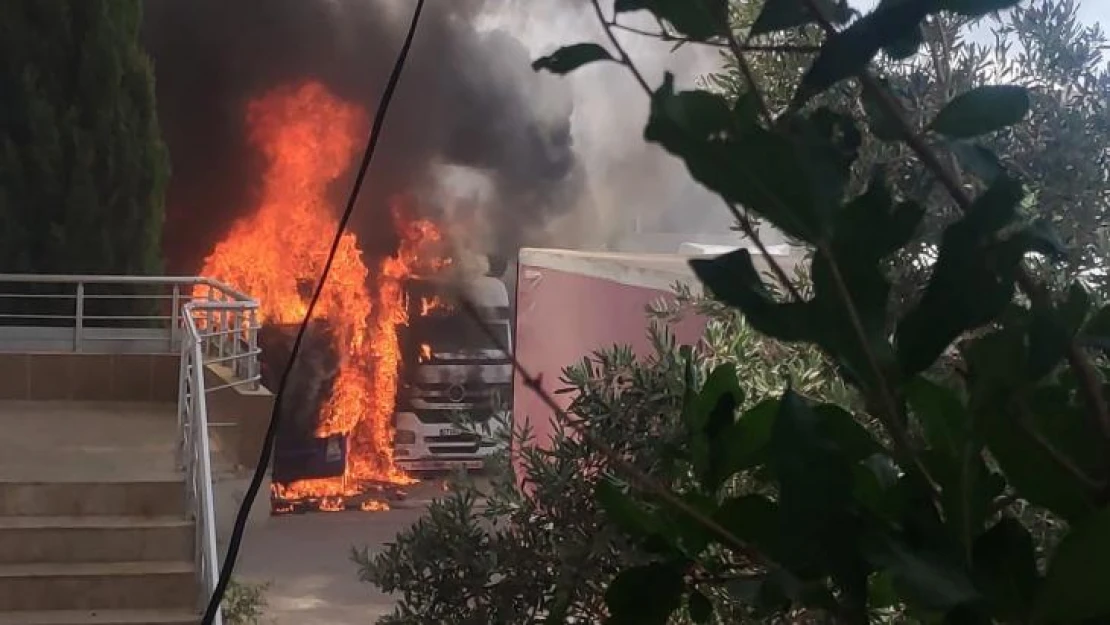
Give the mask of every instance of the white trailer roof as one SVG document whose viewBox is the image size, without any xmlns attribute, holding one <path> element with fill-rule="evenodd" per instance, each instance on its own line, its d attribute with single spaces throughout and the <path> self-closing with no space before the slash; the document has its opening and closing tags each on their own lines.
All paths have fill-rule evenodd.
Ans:
<svg viewBox="0 0 1110 625">
<path fill-rule="evenodd" d="M 668 291 L 677 282 L 695 287 L 699 284 L 687 262 L 692 258 L 718 255 L 739 248 L 711 245 L 685 244 L 680 247 L 680 253 L 633 253 L 589 251 L 547 248 L 522 248 L 518 256 L 522 272 L 530 268 L 544 268 L 593 277 L 628 285 Z M 795 266 L 802 256 L 787 246 L 773 246 L 769 251 L 789 274 Z M 766 263 L 757 252 L 752 252 L 758 269 L 762 271 L 768 267 Z"/>
</svg>

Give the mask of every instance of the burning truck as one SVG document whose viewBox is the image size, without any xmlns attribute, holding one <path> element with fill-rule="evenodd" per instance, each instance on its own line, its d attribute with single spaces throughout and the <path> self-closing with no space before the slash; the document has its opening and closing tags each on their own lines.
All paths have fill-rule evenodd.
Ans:
<svg viewBox="0 0 1110 625">
<path fill-rule="evenodd" d="M 511 322 L 508 293 L 504 282 L 490 275 L 455 283 L 440 279 L 415 278 L 405 283 L 408 323 L 398 329 L 401 363 L 393 425 L 392 463 L 410 475 L 452 469 L 480 469 L 497 448 L 500 429 L 507 420 L 512 383 L 511 348 Z M 340 368 L 334 339 L 326 321 L 310 321 L 300 354 L 290 374 L 280 414 L 272 479 L 277 484 L 309 484 L 344 477 L 350 457 L 350 432 L 318 437 L 318 415 L 334 391 Z M 396 480 L 360 479 L 357 493 L 348 494 L 341 503 L 337 496 L 314 497 L 311 492 L 278 497 L 278 508 L 303 506 L 333 508 L 363 507 L 398 496 Z M 277 389 L 299 326 L 264 326 L 260 336 L 264 367 L 264 385 Z M 457 296 L 466 296 L 478 318 L 458 304 Z M 378 457 L 376 463 L 388 462 L 387 457 Z"/>
<path fill-rule="evenodd" d="M 496 345 L 509 343 L 508 299 L 505 285 L 491 275 L 464 280 L 455 272 L 438 226 L 418 216 L 410 200 L 398 197 L 380 224 L 392 228 L 399 245 L 390 253 L 366 254 L 354 232 L 343 233 L 284 396 L 273 470 L 272 499 L 275 511 L 387 508 L 391 492 L 414 481 L 408 471 L 477 465 L 494 450 L 489 437 L 477 436 L 458 425 L 470 419 L 482 425 L 496 424 L 494 406 L 507 397 L 511 376 L 507 355 Z M 365 110 L 339 98 L 317 82 L 309 81 L 277 88 L 249 102 L 247 114 L 248 137 L 266 160 L 254 207 L 235 222 L 206 258 L 200 273 L 227 283 L 258 298 L 264 333 L 260 336 L 266 385 L 275 389 L 326 261 L 330 243 L 338 226 L 338 210 L 330 188 L 352 166 L 367 125 Z M 459 285 L 480 311 L 481 323 L 505 340 L 494 341 L 450 297 Z"/>
<path fill-rule="evenodd" d="M 495 450 L 497 430 L 505 421 L 511 396 L 513 370 L 507 350 L 511 350 L 511 323 L 508 293 L 504 283 L 491 275 L 466 280 L 459 289 L 473 307 L 475 315 L 463 309 L 455 299 L 451 286 L 438 280 L 417 280 L 409 283 L 409 324 L 401 329 L 401 342 L 405 357 L 402 368 L 404 374 L 395 421 L 394 458 L 397 465 L 409 471 L 424 471 L 454 468 L 478 469 Z"/>
</svg>

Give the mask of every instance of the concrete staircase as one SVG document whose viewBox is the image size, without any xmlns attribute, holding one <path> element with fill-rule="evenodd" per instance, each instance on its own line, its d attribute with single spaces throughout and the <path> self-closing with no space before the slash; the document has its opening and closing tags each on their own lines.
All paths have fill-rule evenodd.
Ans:
<svg viewBox="0 0 1110 625">
<path fill-rule="evenodd" d="M 193 625 L 198 623 L 198 587 L 194 571 L 194 524 L 186 511 L 184 478 L 174 465 L 176 430 L 175 407 L 170 404 L 127 402 L 16 402 L 0 402 L 0 625 Z"/>
</svg>

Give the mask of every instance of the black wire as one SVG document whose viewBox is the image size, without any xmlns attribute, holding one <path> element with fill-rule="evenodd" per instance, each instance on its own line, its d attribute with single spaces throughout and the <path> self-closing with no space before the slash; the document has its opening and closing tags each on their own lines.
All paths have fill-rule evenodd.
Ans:
<svg viewBox="0 0 1110 625">
<path fill-rule="evenodd" d="M 343 234 L 350 218 L 376 148 L 390 103 L 397 86 L 413 40 L 425 0 L 417 0 L 408 31 L 376 110 L 366 148 L 355 180 L 343 214 L 339 222 L 325 265 L 295 339 L 289 359 L 285 366 L 281 376 L 259 460 L 243 501 L 238 510 L 226 555 L 222 564 L 218 581 L 204 613 L 201 625 L 212 625 L 215 615 L 221 604 L 236 562 L 250 510 L 257 495 L 271 459 L 285 387 L 294 363 L 298 355 L 308 324 L 325 284 Z"/>
</svg>

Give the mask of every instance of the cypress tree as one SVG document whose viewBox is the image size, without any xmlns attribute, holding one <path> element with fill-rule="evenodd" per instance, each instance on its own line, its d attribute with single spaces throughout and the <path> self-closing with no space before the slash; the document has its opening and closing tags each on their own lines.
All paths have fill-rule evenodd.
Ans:
<svg viewBox="0 0 1110 625">
<path fill-rule="evenodd" d="M 141 0 L 11 0 L 0 3 L 0 272 L 30 273 L 153 274 L 161 269 L 160 239 L 163 220 L 163 194 L 169 170 L 168 154 L 161 137 L 156 113 L 153 64 L 140 45 Z"/>
</svg>

